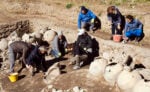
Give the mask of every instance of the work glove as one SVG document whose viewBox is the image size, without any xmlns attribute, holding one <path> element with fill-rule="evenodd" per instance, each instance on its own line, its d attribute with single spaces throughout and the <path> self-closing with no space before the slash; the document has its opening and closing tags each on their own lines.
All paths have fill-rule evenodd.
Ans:
<svg viewBox="0 0 150 92">
<path fill-rule="evenodd" d="M 26 63 L 26 68 L 29 69 L 29 65 L 27 64 Z"/>
<path fill-rule="evenodd" d="M 26 64 L 26 68 L 29 69 L 33 66 Z"/>
<path fill-rule="evenodd" d="M 118 24 L 117 27 L 119 30 L 121 29 L 120 24 Z"/>
<path fill-rule="evenodd" d="M 58 55 L 61 56 L 61 53 L 59 51 Z"/>
<path fill-rule="evenodd" d="M 86 51 L 90 53 L 92 53 L 92 48 L 88 48 Z"/>
<path fill-rule="evenodd" d="M 68 51 L 67 47 L 66 49 L 65 47 L 65 53 L 69 52 Z"/>
<path fill-rule="evenodd" d="M 86 51 L 88 49 L 86 48 L 82 48 Z"/>
<path fill-rule="evenodd" d="M 59 52 L 57 58 L 61 57 L 62 54 Z"/>
<path fill-rule="evenodd" d="M 91 19 L 91 23 L 94 23 L 94 19 L 95 18 Z"/>
</svg>

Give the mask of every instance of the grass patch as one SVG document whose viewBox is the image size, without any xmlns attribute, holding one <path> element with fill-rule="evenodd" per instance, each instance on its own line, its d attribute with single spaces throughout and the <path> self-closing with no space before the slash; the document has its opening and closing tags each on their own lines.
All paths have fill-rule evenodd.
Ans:
<svg viewBox="0 0 150 92">
<path fill-rule="evenodd" d="M 102 14 L 102 12 L 99 12 L 98 14 L 99 18 Z"/>
<path fill-rule="evenodd" d="M 72 3 L 68 3 L 67 5 L 66 3 L 66 8 L 69 9 L 73 7 L 73 4 Z"/>
<path fill-rule="evenodd" d="M 112 0 L 111 2 L 110 0 L 110 5 L 114 5 L 118 6 L 127 1 L 125 0 Z"/>
</svg>

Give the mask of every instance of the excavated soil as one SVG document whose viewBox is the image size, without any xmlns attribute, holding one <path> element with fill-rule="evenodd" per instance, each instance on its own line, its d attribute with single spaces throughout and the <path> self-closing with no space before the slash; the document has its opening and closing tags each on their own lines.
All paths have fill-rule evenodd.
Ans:
<svg viewBox="0 0 150 92">
<path fill-rule="evenodd" d="M 48 0 L 51 1 L 48 5 L 49 11 L 46 11 L 45 7 L 39 9 L 32 7 L 32 8 L 25 11 L 18 12 L 17 10 L 15 12 L 15 9 L 19 9 L 21 8 L 12 8 L 11 7 L 12 11 L 8 9 L 10 8 L 9 6 L 7 11 L 5 8 L 0 9 L 1 12 L 0 17 L 0 23 L 7 23 L 18 20 L 25 19 L 29 19 L 31 23 L 31 27 L 33 27 L 33 31 L 39 30 L 49 26 L 53 28 L 58 31 L 61 30 L 66 34 L 67 34 L 67 39 L 70 43 L 74 42 L 77 36 L 77 27 L 76 23 L 78 10 L 78 7 L 76 6 L 69 10 L 69 9 L 64 8 L 66 3 L 62 2 L 60 3 L 52 2 L 55 0 Z M 55 88 L 62 89 L 66 89 L 71 88 L 75 86 L 79 86 L 88 90 L 88 92 L 120 92 L 118 88 L 108 86 L 108 84 L 103 80 L 105 79 L 101 79 L 101 81 L 98 81 L 91 79 L 86 78 L 87 73 L 89 66 L 90 65 L 87 65 L 83 67 L 79 70 L 73 71 L 72 66 L 68 66 L 69 60 L 71 57 L 70 53 L 64 57 L 64 59 L 60 61 L 60 65 L 62 66 L 62 74 L 56 78 L 54 82 L 52 83 Z M 23 70 L 19 75 L 19 79 L 17 82 L 13 83 L 10 82 L 7 76 L 8 76 L 6 72 L 0 71 L 0 81 L 2 84 L 3 89 L 6 90 L 3 92 L 39 92 L 46 86 L 43 81 L 43 74 L 41 73 L 37 73 L 32 78 L 27 70 Z M 107 29 L 109 28 L 96 31 L 96 33 L 89 33 L 94 37 L 96 37 L 102 39 L 110 44 L 107 44 L 109 45 L 104 47 L 110 47 L 110 49 L 112 45 L 116 45 L 116 48 L 121 48 L 120 44 L 121 45 L 123 45 L 126 52 L 129 49 L 133 50 L 134 46 L 136 47 L 134 48 L 138 48 L 137 51 L 134 49 L 136 53 L 138 53 L 145 51 L 142 49 L 139 50 L 139 48 L 150 48 L 149 38 L 148 37 L 140 42 L 139 44 L 135 44 L 134 42 L 130 42 L 126 45 L 121 44 L 121 43 L 116 44 L 111 41 L 108 41 L 110 37 L 109 31 L 111 31 Z M 126 12 L 132 13 L 133 12 L 137 12 L 137 10 L 140 10 L 142 15 L 144 11 L 149 11 L 149 6 L 144 4 L 145 5 L 145 9 L 144 10 L 142 5 L 136 9 L 137 8 L 133 9 L 126 10 L 128 9 L 123 10 L 126 5 L 119 7 L 124 13 L 124 14 L 128 14 Z M 93 8 L 95 7 L 90 7 L 98 15 L 99 11 L 106 11 L 102 8 L 106 8 L 107 6 L 98 4 L 98 5 L 94 6 L 99 8 L 100 9 Z M 105 12 L 99 17 L 103 20 Z M 100 51 L 105 51 L 105 48 L 101 47 L 100 46 Z M 16 70 L 20 69 L 20 65 L 17 65 L 15 69 Z M 147 55 L 147 58 L 150 52 L 146 51 L 146 52 L 149 52 L 141 55 Z M 42 10 L 43 8 L 44 12 L 45 13 L 42 12 L 41 14 L 40 9 Z M 40 10 L 37 12 L 31 12 L 35 10 Z M 54 62 L 50 62 L 48 63 L 52 63 Z M 97 39 L 100 41 L 102 40 Z M 148 25 L 147 28 L 149 28 Z M 104 22 L 106 21 L 101 21 Z"/>
</svg>

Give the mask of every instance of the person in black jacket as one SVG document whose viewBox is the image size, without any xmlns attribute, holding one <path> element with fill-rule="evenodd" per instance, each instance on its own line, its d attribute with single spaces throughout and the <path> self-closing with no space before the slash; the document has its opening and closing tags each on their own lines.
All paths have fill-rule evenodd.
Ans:
<svg viewBox="0 0 150 92">
<path fill-rule="evenodd" d="M 21 54 L 22 55 L 20 60 L 22 60 L 24 64 L 26 64 L 26 60 L 25 60 L 27 57 L 28 53 L 30 53 L 30 52 L 33 47 L 33 45 L 27 43 L 22 41 L 16 41 L 12 43 L 8 46 L 9 59 L 10 65 L 10 72 L 9 70 L 10 73 L 14 72 L 14 67 L 15 61 L 17 54 Z"/>
<path fill-rule="evenodd" d="M 107 16 L 109 21 L 109 25 L 111 25 L 111 28 L 112 34 L 113 35 L 117 34 L 122 35 L 122 32 L 124 28 L 125 24 L 125 18 L 124 17 L 116 6 L 111 6 L 107 8 Z M 112 40 L 112 35 L 111 37 Z"/>
<path fill-rule="evenodd" d="M 85 29 L 80 29 L 79 31 L 77 40 L 75 44 L 74 51 L 74 57 L 71 62 L 73 64 L 74 62 L 75 66 L 74 65 L 73 69 L 79 69 L 82 65 L 82 64 L 86 62 L 89 56 L 92 52 L 92 40 L 90 36 L 89 37 L 88 33 L 85 32 Z"/>
<path fill-rule="evenodd" d="M 47 54 L 47 48 L 44 46 L 35 46 L 35 47 L 29 55 L 26 60 L 27 65 L 26 66 L 30 71 L 31 69 L 32 76 L 34 72 L 33 70 L 33 66 L 35 65 L 37 69 L 42 69 L 43 72 L 47 71 L 46 70 L 45 57 L 46 52 Z"/>
</svg>

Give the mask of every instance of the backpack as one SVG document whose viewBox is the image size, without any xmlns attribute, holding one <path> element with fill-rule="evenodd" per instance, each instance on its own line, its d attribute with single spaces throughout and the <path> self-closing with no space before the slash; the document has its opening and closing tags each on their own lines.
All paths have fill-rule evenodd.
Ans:
<svg viewBox="0 0 150 92">
<path fill-rule="evenodd" d="M 99 45 L 98 41 L 94 38 L 92 40 L 92 50 L 93 52 L 92 53 L 93 57 L 98 57 L 99 55 Z"/>
</svg>

